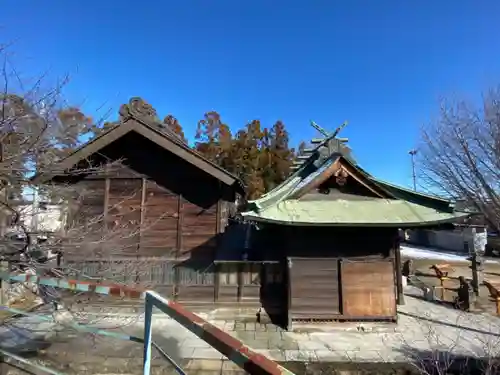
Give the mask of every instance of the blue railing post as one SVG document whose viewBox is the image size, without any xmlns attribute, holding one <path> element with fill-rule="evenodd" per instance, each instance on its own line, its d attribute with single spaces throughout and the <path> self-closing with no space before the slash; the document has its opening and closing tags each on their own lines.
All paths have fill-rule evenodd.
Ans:
<svg viewBox="0 0 500 375">
<path fill-rule="evenodd" d="M 151 362 L 152 340 L 152 316 L 153 304 L 152 297 L 146 292 L 145 301 L 145 308 L 144 339 L 144 343 L 143 366 L 143 375 L 150 375 Z"/>
</svg>

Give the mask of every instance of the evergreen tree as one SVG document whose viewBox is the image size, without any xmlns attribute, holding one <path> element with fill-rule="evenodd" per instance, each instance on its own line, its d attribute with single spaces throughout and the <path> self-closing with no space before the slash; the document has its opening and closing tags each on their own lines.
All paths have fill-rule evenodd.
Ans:
<svg viewBox="0 0 500 375">
<path fill-rule="evenodd" d="M 246 126 L 235 133 L 233 138 L 228 125 L 223 122 L 217 112 L 208 112 L 198 125 L 196 149 L 206 157 L 240 178 L 247 185 L 248 196 L 251 200 L 257 198 L 266 192 L 272 189 L 286 179 L 290 173 L 290 168 L 295 157 L 295 150 L 289 147 L 289 137 L 285 126 L 282 121 L 277 121 L 270 129 L 264 128 L 259 120 L 250 121 Z"/>
<path fill-rule="evenodd" d="M 220 115 L 214 111 L 210 111 L 205 114 L 203 119 L 198 122 L 198 124 L 195 138 L 196 140 L 194 148 L 210 160 L 223 167 L 229 170 L 232 163 L 229 159 L 232 147 L 232 135 L 229 126 L 222 121 Z"/>
</svg>

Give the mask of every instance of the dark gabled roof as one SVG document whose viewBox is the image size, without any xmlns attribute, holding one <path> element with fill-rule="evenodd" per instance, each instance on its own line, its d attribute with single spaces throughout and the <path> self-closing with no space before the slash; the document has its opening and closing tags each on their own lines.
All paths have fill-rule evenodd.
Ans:
<svg viewBox="0 0 500 375">
<path fill-rule="evenodd" d="M 162 126 L 160 122 L 154 117 L 151 111 L 151 106 L 139 98 L 132 98 L 128 104 L 123 105 L 120 109 L 120 121 L 115 125 L 79 148 L 59 162 L 56 168 L 49 173 L 41 173 L 33 177 L 32 183 L 43 183 L 60 174 L 66 173 L 80 161 L 85 159 L 129 133 L 134 132 L 141 135 L 164 149 L 169 151 L 216 178 L 227 185 L 234 186 L 242 193 L 244 192 L 244 186 L 241 180 L 216 164 L 209 160 L 180 140 L 177 135 L 168 129 Z"/>
</svg>

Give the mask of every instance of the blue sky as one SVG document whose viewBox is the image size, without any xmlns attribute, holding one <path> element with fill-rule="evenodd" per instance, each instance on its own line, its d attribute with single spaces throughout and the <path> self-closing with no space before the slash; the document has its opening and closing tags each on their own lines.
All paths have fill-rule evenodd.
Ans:
<svg viewBox="0 0 500 375">
<path fill-rule="evenodd" d="M 206 111 L 217 110 L 234 130 L 256 117 L 268 126 L 280 118 L 287 125 L 294 143 L 317 136 L 309 124 L 310 119 L 332 130 L 346 119 L 350 122 L 342 135 L 348 137 L 357 159 L 364 168 L 381 178 L 407 186 L 411 186 L 411 171 L 408 150 L 417 145 L 420 126 L 436 116 L 440 98 L 455 95 L 477 98 L 488 86 L 500 83 L 500 41 L 498 30 L 499 1 L 427 0 L 417 2 L 391 0 L 311 1 L 234 1 L 219 0 L 149 1 L 107 0 L 66 1 L 4 0 L 0 17 L 1 41 L 15 41 L 13 62 L 24 77 L 34 77 L 47 70 L 52 80 L 69 72 L 72 79 L 64 94 L 70 103 L 81 105 L 89 114 L 104 106 L 115 111 L 132 96 L 142 96 L 156 108 L 161 116 L 171 113 L 179 119 L 188 136 L 192 137 L 198 121 Z"/>
</svg>

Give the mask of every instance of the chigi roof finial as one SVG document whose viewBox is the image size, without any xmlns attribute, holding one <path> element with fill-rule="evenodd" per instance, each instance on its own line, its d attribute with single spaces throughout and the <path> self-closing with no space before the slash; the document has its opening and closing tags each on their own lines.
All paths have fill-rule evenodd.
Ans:
<svg viewBox="0 0 500 375">
<path fill-rule="evenodd" d="M 332 133 L 329 132 L 315 122 L 316 121 L 311 120 L 310 125 L 318 131 L 324 138 L 313 138 L 309 143 L 314 147 L 304 149 L 303 154 L 298 156 L 297 160 L 293 162 L 292 171 L 299 169 L 303 164 L 314 152 L 319 150 L 323 147 L 329 156 L 332 152 L 339 151 L 339 144 L 344 144 L 348 142 L 348 138 L 337 138 L 338 134 L 347 126 L 348 122 L 345 121 Z"/>
</svg>

